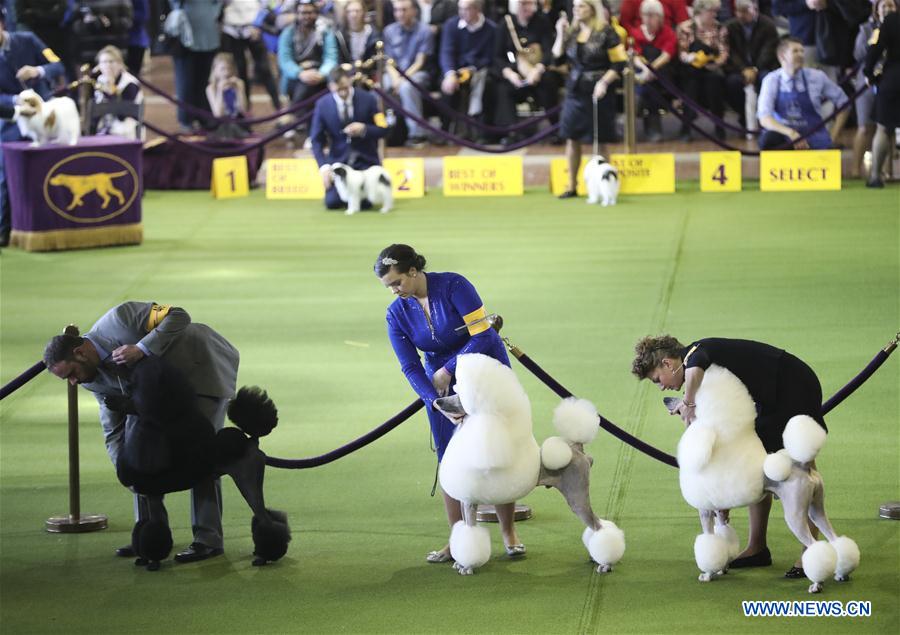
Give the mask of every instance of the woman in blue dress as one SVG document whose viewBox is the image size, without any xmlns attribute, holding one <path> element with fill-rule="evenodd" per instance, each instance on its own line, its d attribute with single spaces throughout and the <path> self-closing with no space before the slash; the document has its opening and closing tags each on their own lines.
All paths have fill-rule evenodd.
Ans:
<svg viewBox="0 0 900 635">
<path fill-rule="evenodd" d="M 376 277 L 397 297 L 388 308 L 386 317 L 389 337 L 403 372 L 413 389 L 425 403 L 439 463 L 454 432 L 455 424 L 450 417 L 435 407 L 434 400 L 452 393 L 452 383 L 458 355 L 469 353 L 482 353 L 510 365 L 502 340 L 486 318 L 484 306 L 475 289 L 467 279 L 456 273 L 428 273 L 424 271 L 426 260 L 408 245 L 395 244 L 383 249 L 374 266 Z M 507 554 L 512 557 L 524 555 L 525 548 L 516 535 L 513 503 L 496 506 Z M 459 501 L 443 493 L 444 502 L 450 527 L 463 518 Z M 441 549 L 427 553 L 427 562 L 445 562 L 451 560 L 449 544 Z M 424 362 L 419 355 L 419 350 L 423 352 Z"/>
</svg>

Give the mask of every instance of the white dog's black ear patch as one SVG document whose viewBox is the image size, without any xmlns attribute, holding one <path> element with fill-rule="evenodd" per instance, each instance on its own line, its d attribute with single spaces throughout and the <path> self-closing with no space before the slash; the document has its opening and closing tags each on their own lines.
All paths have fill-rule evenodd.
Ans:
<svg viewBox="0 0 900 635">
<path fill-rule="evenodd" d="M 340 166 L 333 169 L 333 173 L 343 178 L 346 178 L 347 174 L 347 168 L 343 166 Z"/>
</svg>

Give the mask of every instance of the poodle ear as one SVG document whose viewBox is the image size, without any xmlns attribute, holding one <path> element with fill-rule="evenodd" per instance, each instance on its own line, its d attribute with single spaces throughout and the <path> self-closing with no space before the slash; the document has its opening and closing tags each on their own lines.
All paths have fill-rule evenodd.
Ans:
<svg viewBox="0 0 900 635">
<path fill-rule="evenodd" d="M 253 437 L 261 437 L 267 435 L 278 425 L 278 415 L 276 406 L 264 389 L 254 386 L 240 388 L 237 395 L 228 406 L 228 418 L 247 434 Z"/>
</svg>

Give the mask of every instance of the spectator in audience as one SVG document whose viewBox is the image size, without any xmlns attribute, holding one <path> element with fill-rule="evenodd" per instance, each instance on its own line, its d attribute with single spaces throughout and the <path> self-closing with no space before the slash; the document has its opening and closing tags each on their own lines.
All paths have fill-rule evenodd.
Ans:
<svg viewBox="0 0 900 635">
<path fill-rule="evenodd" d="M 299 0 L 295 22 L 283 30 L 279 37 L 278 48 L 278 57 L 281 76 L 282 92 L 288 95 L 292 103 L 299 102 L 316 93 L 325 87 L 327 74 L 337 65 L 338 55 L 336 41 L 329 24 L 323 20 L 319 21 L 319 10 L 314 0 Z"/>
<path fill-rule="evenodd" d="M 878 85 L 876 96 L 874 117 L 877 127 L 873 143 L 873 159 L 867 187 L 883 188 L 882 171 L 885 161 L 890 154 L 891 132 L 900 126 L 900 12 L 895 11 L 886 15 L 884 19 L 875 41 L 868 51 L 865 66 L 865 74 L 869 81 Z M 884 62 L 880 78 L 875 75 L 875 68 L 884 55 Z"/>
<path fill-rule="evenodd" d="M 569 8 L 569 4 L 568 0 L 538 0 L 537 9 L 537 13 L 541 15 L 547 20 L 550 25 L 554 25 L 561 15 Z"/>
<path fill-rule="evenodd" d="M 805 58 L 812 67 L 816 62 L 815 11 L 811 8 L 810 4 L 819 0 L 773 0 L 772 5 L 773 14 L 786 17 L 789 25 L 789 34 L 799 40 L 805 48 Z"/>
<path fill-rule="evenodd" d="M 768 74 L 762 82 L 757 113 L 760 124 L 764 131 L 758 141 L 761 150 L 787 149 L 791 146 L 797 149 L 827 149 L 832 147 L 832 139 L 825 127 L 820 128 L 806 138 L 801 140 L 823 121 L 821 111 L 823 102 L 830 100 L 836 108 L 841 108 L 848 100 L 846 95 L 823 71 L 804 67 L 804 47 L 802 41 L 792 36 L 784 36 L 779 41 L 777 52 L 780 68 Z"/>
<path fill-rule="evenodd" d="M 690 16 L 687 10 L 687 4 L 685 0 L 660 0 L 663 7 L 664 17 L 664 23 L 675 31 L 678 25 L 689 20 Z M 619 20 L 620 24 L 630 32 L 639 29 L 642 23 L 641 16 L 642 0 L 623 0 L 620 7 Z"/>
<path fill-rule="evenodd" d="M 135 77 L 126 70 L 121 50 L 113 46 L 106 46 L 97 55 L 97 67 L 99 74 L 95 80 L 94 99 L 96 103 L 119 101 L 138 103 L 143 103 L 143 94 L 140 85 Z M 95 134 L 102 135 L 114 135 L 132 139 L 137 139 L 142 137 L 138 132 L 139 121 L 131 117 L 108 114 L 97 120 Z"/>
<path fill-rule="evenodd" d="M 193 35 L 193 40 L 187 46 L 182 42 L 172 54 L 175 73 L 176 97 L 192 107 L 208 111 L 209 107 L 205 95 L 205 88 L 210 72 L 213 58 L 220 47 L 220 33 L 217 19 L 222 10 L 222 0 L 169 0 L 171 8 L 181 7 L 184 11 Z M 179 126 L 182 132 L 191 132 L 196 121 L 198 127 L 203 123 L 185 108 L 178 107 Z"/>
<path fill-rule="evenodd" d="M 213 62 L 208 84 L 206 88 L 206 94 L 212 114 L 225 120 L 218 123 L 211 136 L 220 139 L 239 139 L 247 136 L 249 128 L 240 122 L 247 116 L 249 110 L 245 82 L 239 77 L 237 66 L 231 53 L 223 52 L 216 55 Z"/>
<path fill-rule="evenodd" d="M 12 33 L 6 32 L 6 17 L 4 7 L 0 7 L 0 104 L 12 108 L 16 103 L 18 93 L 27 88 L 33 89 L 46 99 L 50 97 L 50 83 L 64 75 L 64 68 L 57 55 L 30 31 Z M 6 180 L 3 153 L 0 151 L 0 247 L 8 246 L 11 227 L 11 215 L 8 187 Z M 17 123 L 11 121 L 3 121 L 0 125 L 0 138 L 3 142 L 22 140 Z"/>
<path fill-rule="evenodd" d="M 662 140 L 662 130 L 660 112 L 666 105 L 662 98 L 664 90 L 660 83 L 649 70 L 641 70 L 641 66 L 648 66 L 658 73 L 667 73 L 671 61 L 676 57 L 677 39 L 674 31 L 665 21 L 664 5 L 659 0 L 643 0 L 640 7 L 641 23 L 639 27 L 629 32 L 634 42 L 637 72 L 635 76 L 636 84 L 636 92 L 639 99 L 639 112 L 643 114 L 645 138 L 652 143 Z"/>
<path fill-rule="evenodd" d="M 338 65 L 329 74 L 328 87 L 331 94 L 318 100 L 314 111 L 310 130 L 311 148 L 320 170 L 320 174 L 326 191 L 325 204 L 328 209 L 341 209 L 347 204 L 341 200 L 333 183 L 332 164 L 338 162 L 349 165 L 352 169 L 363 170 L 381 163 L 378 151 L 378 141 L 389 133 L 385 118 L 374 95 L 363 89 L 354 89 L 350 71 Z"/>
<path fill-rule="evenodd" d="M 864 65 L 869 45 L 875 30 L 879 29 L 885 17 L 898 9 L 895 0 L 877 0 L 872 6 L 872 14 L 869 20 L 862 24 L 857 35 L 854 47 L 854 56 L 856 63 L 860 65 L 855 78 L 855 85 L 856 91 L 866 88 L 855 100 L 855 104 L 857 123 L 857 130 L 853 144 L 853 157 L 852 174 L 854 178 L 863 178 L 863 159 L 865 151 L 869 148 L 872 142 L 876 126 L 873 116 L 875 93 L 873 87 L 867 86 L 864 70 Z M 876 61 L 875 72 L 880 73 L 882 65 Z"/>
<path fill-rule="evenodd" d="M 67 50 L 66 32 L 62 25 L 66 14 L 67 4 L 66 0 L 15 0 L 11 3 L 7 2 L 6 6 L 14 9 L 16 24 L 7 24 L 8 31 L 31 31 L 52 50 L 62 53 Z M 11 18 L 12 14 L 6 17 Z"/>
<path fill-rule="evenodd" d="M 125 65 L 129 73 L 135 76 L 140 76 L 143 63 L 145 51 L 149 47 L 150 41 L 146 26 L 151 13 L 149 0 L 131 0 L 133 12 L 133 24 L 128 32 Z"/>
<path fill-rule="evenodd" d="M 498 30 L 498 45 L 496 50 L 495 67 L 501 75 L 496 85 L 497 91 L 495 125 L 508 127 L 516 123 L 516 104 L 531 98 L 542 110 L 548 110 L 556 105 L 559 86 L 556 74 L 547 70 L 552 61 L 553 28 L 544 16 L 537 12 L 537 0 L 518 0 L 514 17 L 509 14 L 505 16 L 504 23 Z M 506 145 L 520 141 L 521 134 L 513 132 L 500 141 Z"/>
<path fill-rule="evenodd" d="M 260 11 L 262 4 L 260 0 L 231 0 L 226 3 L 222 18 L 222 51 L 231 54 L 236 70 L 245 91 L 246 100 L 249 104 L 251 84 L 246 57 L 248 53 L 253 61 L 254 72 L 253 79 L 264 86 L 270 98 L 274 110 L 280 109 L 280 100 L 275 80 L 268 58 L 267 50 L 262 38 L 262 32 L 255 22 Z M 244 110 L 249 113 L 249 105 Z"/>
<path fill-rule="evenodd" d="M 334 33 L 338 47 L 338 63 L 355 65 L 372 58 L 376 52 L 376 43 L 382 39 L 381 33 L 370 24 L 366 24 L 366 13 L 362 0 L 350 0 L 344 6 L 341 19 L 335 28 Z M 374 75 L 376 69 L 374 65 L 365 71 L 369 76 Z"/>
<path fill-rule="evenodd" d="M 561 119 L 560 136 L 566 140 L 566 154 L 569 171 L 569 185 L 560 198 L 576 197 L 576 187 L 581 158 L 581 143 L 591 143 L 595 133 L 600 144 L 614 141 L 617 137 L 615 126 L 615 99 L 610 87 L 617 80 L 626 60 L 625 48 L 617 33 L 606 20 L 603 8 L 599 0 L 573 0 L 573 21 L 571 25 L 564 13 L 555 24 L 556 36 L 551 52 L 555 58 L 566 57 L 570 67 Z M 601 155 L 606 153 L 601 146 Z"/>
<path fill-rule="evenodd" d="M 728 41 L 726 29 L 716 20 L 720 0 L 695 0 L 693 6 L 693 18 L 688 22 L 681 25 L 678 30 L 679 58 L 682 64 L 682 86 L 688 96 L 718 117 L 722 117 L 724 113 L 724 91 L 725 85 L 723 67 L 729 56 Z M 696 118 L 696 113 L 685 104 L 681 133 L 681 139 L 688 142 L 691 138 L 691 129 L 688 122 Z M 715 125 L 715 134 L 718 139 L 725 139 L 725 129 L 720 125 Z"/>
<path fill-rule="evenodd" d="M 434 38 L 434 48 L 435 54 L 429 57 L 427 61 L 429 72 L 433 73 L 433 88 L 439 89 L 441 73 L 440 72 L 439 55 L 441 43 L 442 27 L 447 20 L 458 15 L 458 5 L 457 0 L 417 0 L 420 13 L 420 22 L 428 25 Z"/>
<path fill-rule="evenodd" d="M 63 25 L 67 32 L 68 45 L 64 61 L 68 75 L 73 79 L 78 76 L 79 66 L 83 64 L 92 65 L 99 51 L 108 44 L 121 49 L 127 49 L 131 29 L 134 23 L 132 0 L 67 0 L 67 10 Z"/>
<path fill-rule="evenodd" d="M 497 33 L 496 24 L 485 17 L 482 9 L 484 0 L 460 0 L 458 4 L 459 17 L 451 17 L 443 25 L 441 38 L 440 63 L 442 76 L 441 89 L 446 103 L 457 110 L 464 110 L 469 117 L 483 119 L 483 105 L 487 83 L 487 75 L 493 62 Z"/>
<path fill-rule="evenodd" d="M 738 114 L 741 125 L 753 130 L 757 129 L 755 116 L 758 93 L 763 77 L 769 72 L 778 67 L 776 52 L 779 37 L 773 20 L 767 16 L 760 14 L 756 0 L 735 0 L 735 17 L 726 24 L 728 39 L 729 55 L 725 68 L 726 98 L 729 104 Z M 749 105 L 751 115 L 748 120 L 747 111 Z"/>
<path fill-rule="evenodd" d="M 383 79 L 384 89 L 398 94 L 403 107 L 407 111 L 419 117 L 423 116 L 421 93 L 397 71 L 402 70 L 416 85 L 427 89 L 429 82 L 427 59 L 434 54 L 434 38 L 427 24 L 421 22 L 417 19 L 414 0 L 394 0 L 393 4 L 395 21 L 384 29 L 384 54 L 394 61 L 394 65 L 386 64 Z M 408 144 L 417 145 L 425 141 L 426 135 L 423 129 L 411 118 L 406 119 L 409 134 Z"/>
</svg>

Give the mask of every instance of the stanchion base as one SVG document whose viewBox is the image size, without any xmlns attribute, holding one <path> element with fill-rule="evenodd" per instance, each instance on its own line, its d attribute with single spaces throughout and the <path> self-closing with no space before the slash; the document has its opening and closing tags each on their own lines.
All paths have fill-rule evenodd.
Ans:
<svg viewBox="0 0 900 635">
<path fill-rule="evenodd" d="M 479 522 L 499 522 L 494 505 L 480 505 L 477 507 L 476 520 Z M 518 522 L 530 519 L 534 515 L 532 510 L 528 505 L 520 504 L 516 504 L 514 514 L 514 520 Z"/>
<path fill-rule="evenodd" d="M 894 501 L 892 502 L 888 502 L 880 506 L 879 515 L 882 518 L 900 520 L 900 501 Z"/>
<path fill-rule="evenodd" d="M 45 524 L 45 528 L 47 532 L 56 533 L 85 533 L 105 529 L 107 528 L 107 518 L 105 515 L 93 514 L 86 514 L 79 517 L 70 515 L 50 517 Z"/>
</svg>

